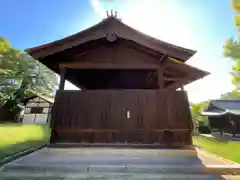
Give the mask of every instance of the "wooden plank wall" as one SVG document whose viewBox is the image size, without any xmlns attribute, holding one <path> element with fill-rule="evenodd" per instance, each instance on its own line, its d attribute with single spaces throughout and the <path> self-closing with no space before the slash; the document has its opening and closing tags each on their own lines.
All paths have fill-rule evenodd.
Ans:
<svg viewBox="0 0 240 180">
<path fill-rule="evenodd" d="M 123 143 L 142 143 L 147 144 L 158 143 L 161 145 L 174 145 L 179 146 L 191 144 L 191 136 L 192 124 L 189 106 L 186 94 L 182 91 L 156 90 L 105 90 L 83 91 L 68 91 L 58 91 L 55 100 L 52 112 L 52 142 L 85 142 L 114 143 L 118 142 Z M 130 118 L 127 118 L 127 111 L 130 111 Z"/>
</svg>

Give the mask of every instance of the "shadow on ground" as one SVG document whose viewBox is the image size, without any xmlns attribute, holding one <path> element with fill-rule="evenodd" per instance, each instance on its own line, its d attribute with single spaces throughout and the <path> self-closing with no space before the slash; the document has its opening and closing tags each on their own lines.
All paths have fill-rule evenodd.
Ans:
<svg viewBox="0 0 240 180">
<path fill-rule="evenodd" d="M 240 142 L 240 135 L 238 134 L 234 137 L 233 138 L 231 134 L 224 133 L 222 137 L 221 134 L 218 132 L 213 132 L 211 133 L 212 137 L 213 137 L 219 141 L 223 142 L 227 142 L 231 141 Z"/>
</svg>

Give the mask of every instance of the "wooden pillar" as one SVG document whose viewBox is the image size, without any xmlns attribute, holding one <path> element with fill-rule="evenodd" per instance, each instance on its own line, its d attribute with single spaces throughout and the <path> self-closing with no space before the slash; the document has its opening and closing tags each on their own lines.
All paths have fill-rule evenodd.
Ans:
<svg viewBox="0 0 240 180">
<path fill-rule="evenodd" d="M 159 89 L 163 89 L 164 87 L 164 83 L 163 70 L 160 66 L 157 70 L 158 83 Z"/>
<path fill-rule="evenodd" d="M 183 91 L 188 102 L 188 95 L 186 91 L 185 90 L 183 85 L 180 85 L 181 92 L 182 91 Z"/>
<path fill-rule="evenodd" d="M 183 85 L 180 85 L 181 92 L 182 91 L 184 91 L 184 89 Z"/>
<path fill-rule="evenodd" d="M 59 90 L 64 90 L 65 82 L 65 77 L 66 69 L 62 67 L 60 67 L 60 77 Z"/>
</svg>

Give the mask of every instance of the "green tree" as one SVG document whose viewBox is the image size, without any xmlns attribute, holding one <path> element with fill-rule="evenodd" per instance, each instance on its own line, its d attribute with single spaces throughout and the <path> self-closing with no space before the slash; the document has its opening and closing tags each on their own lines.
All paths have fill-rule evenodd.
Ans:
<svg viewBox="0 0 240 180">
<path fill-rule="evenodd" d="M 194 124 L 199 123 L 207 123 L 208 121 L 207 117 L 206 116 L 202 116 L 201 113 L 202 111 L 206 109 L 209 103 L 210 102 L 200 102 L 202 103 L 197 103 L 195 104 L 191 103 L 190 107 L 191 111 L 192 119 L 194 123 Z"/>
<path fill-rule="evenodd" d="M 238 91 L 240 90 L 240 44 L 239 42 L 240 38 L 239 36 L 238 40 L 233 40 L 233 38 L 228 39 L 224 47 L 224 54 L 225 56 L 230 58 L 233 62 L 234 60 L 234 67 L 233 65 L 231 73 L 232 77 L 232 82 L 235 86 L 237 92 Z"/>
<path fill-rule="evenodd" d="M 9 119 L 11 118 L 15 118 L 17 114 L 21 111 L 21 107 L 29 96 L 33 94 L 40 94 L 44 96 L 52 96 L 56 88 L 57 82 L 57 78 L 55 74 L 50 70 L 27 54 L 18 50 L 14 48 L 9 44 L 7 39 L 0 37 L 0 104 L 2 104 L 3 108 L 9 112 L 7 117 L 0 117 Z"/>
<path fill-rule="evenodd" d="M 235 85 L 234 96 L 240 96 L 239 89 L 240 91 L 240 25 L 239 21 L 238 23 L 239 18 L 240 8 L 240 0 L 232 0 L 233 11 L 236 13 L 236 25 L 238 32 L 238 37 L 236 40 L 232 38 L 229 38 L 224 46 L 223 51 L 224 49 L 223 53 L 226 57 L 230 58 L 234 63 L 234 65 L 232 68 L 231 74 L 232 76 L 232 83 Z"/>
<path fill-rule="evenodd" d="M 240 13 L 240 0 L 232 0 L 231 3 L 232 3 L 233 11 L 236 13 Z"/>
<path fill-rule="evenodd" d="M 240 100 L 240 98 L 239 94 L 235 91 L 231 92 L 228 92 L 224 94 L 221 95 L 220 99 L 223 100 Z"/>
</svg>

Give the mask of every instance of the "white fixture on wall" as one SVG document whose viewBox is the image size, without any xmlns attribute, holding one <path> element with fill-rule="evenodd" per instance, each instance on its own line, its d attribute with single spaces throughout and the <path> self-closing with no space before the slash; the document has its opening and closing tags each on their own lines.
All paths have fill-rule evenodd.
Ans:
<svg viewBox="0 0 240 180">
<path fill-rule="evenodd" d="M 131 117 L 131 115 L 130 110 L 127 110 L 127 119 L 130 119 Z"/>
</svg>

